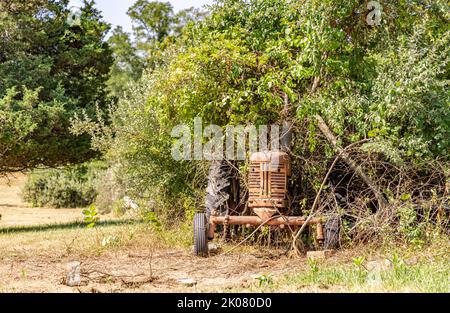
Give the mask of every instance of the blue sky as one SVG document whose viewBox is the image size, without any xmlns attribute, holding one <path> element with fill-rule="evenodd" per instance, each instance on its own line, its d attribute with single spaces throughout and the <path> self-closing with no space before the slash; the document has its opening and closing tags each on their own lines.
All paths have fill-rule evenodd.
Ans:
<svg viewBox="0 0 450 313">
<path fill-rule="evenodd" d="M 127 32 L 131 32 L 132 28 L 130 20 L 126 13 L 129 7 L 131 7 L 137 0 L 95 0 L 98 9 L 103 12 L 103 16 L 106 21 L 110 23 L 114 26 L 121 25 Z M 215 1 L 211 0 L 168 0 L 173 6 L 176 12 L 183 9 L 188 8 L 193 6 L 199 8 L 206 4 L 211 4 Z M 70 6 L 79 6 L 82 1 L 78 0 L 71 0 Z M 162 2 L 166 2 L 166 0 Z"/>
</svg>

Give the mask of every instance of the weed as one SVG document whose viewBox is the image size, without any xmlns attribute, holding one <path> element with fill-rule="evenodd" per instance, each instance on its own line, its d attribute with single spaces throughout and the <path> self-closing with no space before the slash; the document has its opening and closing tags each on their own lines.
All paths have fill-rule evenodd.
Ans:
<svg viewBox="0 0 450 313">
<path fill-rule="evenodd" d="M 308 258 L 308 266 L 310 267 L 311 273 L 315 274 L 319 272 L 318 261 L 311 258 Z"/>
<path fill-rule="evenodd" d="M 99 220 L 99 218 L 97 210 L 95 206 L 96 205 L 92 205 L 87 209 L 83 210 L 82 214 L 83 212 L 84 221 L 87 225 L 88 228 L 91 228 L 95 226 L 95 225 Z"/>
<path fill-rule="evenodd" d="M 259 282 L 259 287 L 262 288 L 267 288 L 273 286 L 273 277 L 270 275 L 262 275 L 256 278 Z"/>
<path fill-rule="evenodd" d="M 365 262 L 366 258 L 363 256 L 359 257 L 353 258 L 353 263 L 359 268 L 363 267 L 363 263 Z"/>
</svg>

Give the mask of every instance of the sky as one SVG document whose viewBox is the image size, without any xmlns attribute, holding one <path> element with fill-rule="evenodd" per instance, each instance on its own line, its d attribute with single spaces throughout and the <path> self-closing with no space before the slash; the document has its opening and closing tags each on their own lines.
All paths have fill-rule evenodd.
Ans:
<svg viewBox="0 0 450 313">
<path fill-rule="evenodd" d="M 137 0 L 94 0 L 97 4 L 97 8 L 102 11 L 104 19 L 115 27 L 119 25 L 123 27 L 125 31 L 130 32 L 132 31 L 131 21 L 126 13 L 129 7 L 131 7 Z M 176 13 L 180 10 L 188 8 L 193 6 L 199 8 L 206 4 L 212 4 L 214 0 L 168 0 L 173 6 Z M 78 0 L 70 0 L 70 6 L 81 6 L 82 1 Z M 163 0 L 165 3 L 167 0 Z"/>
</svg>

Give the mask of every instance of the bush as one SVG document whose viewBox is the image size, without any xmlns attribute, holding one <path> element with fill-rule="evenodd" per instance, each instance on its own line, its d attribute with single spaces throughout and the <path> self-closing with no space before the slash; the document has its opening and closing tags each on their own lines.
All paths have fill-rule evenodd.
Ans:
<svg viewBox="0 0 450 313">
<path fill-rule="evenodd" d="M 317 207 L 332 213 L 339 213 L 349 228 L 348 236 L 357 241 L 375 240 L 374 234 L 382 234 L 383 227 L 404 232 L 415 238 L 422 236 L 422 231 L 414 232 L 417 222 L 411 214 L 400 213 L 401 225 L 399 230 L 397 210 L 403 194 L 411 194 L 411 203 L 431 201 L 435 189 L 436 197 L 443 200 L 447 193 L 449 155 L 450 111 L 448 106 L 449 62 L 448 51 L 450 36 L 443 18 L 447 5 L 442 1 L 435 1 L 433 6 L 415 6 L 413 2 L 383 1 L 385 15 L 381 27 L 369 27 L 362 13 L 367 9 L 358 1 L 309 1 L 305 3 L 283 0 L 222 1 L 211 8 L 211 15 L 191 29 L 164 51 L 161 65 L 146 71 L 140 80 L 130 84 L 111 116 L 111 127 L 88 119 L 74 118 L 74 133 L 88 132 L 93 138 L 94 147 L 103 152 L 111 164 L 116 164 L 115 171 L 128 195 L 156 214 L 162 224 L 188 217 L 187 207 L 203 207 L 208 164 L 204 162 L 175 161 L 170 155 L 174 140 L 170 134 L 174 127 L 183 124 L 192 128 L 194 117 L 202 117 L 205 122 L 223 126 L 241 124 L 275 124 L 287 119 L 294 122 L 292 152 L 292 213 L 305 215 L 314 202 L 320 185 L 332 161 L 339 155 L 318 129 L 316 115 L 321 115 L 342 147 L 354 146 L 348 153 L 390 201 L 386 212 L 377 212 L 378 206 L 366 184 L 346 165 L 342 166 L 342 174 L 332 174 Z M 242 171 L 242 180 L 246 179 L 245 171 Z"/>
<path fill-rule="evenodd" d="M 95 202 L 96 206 L 101 213 L 108 213 L 113 211 L 116 216 L 120 216 L 124 214 L 126 210 L 123 203 L 123 198 L 125 195 L 125 191 L 119 178 L 116 174 L 112 166 L 106 170 L 97 173 L 97 177 L 95 185 L 95 188 L 97 192 L 97 196 Z"/>
<path fill-rule="evenodd" d="M 38 170 L 30 174 L 23 190 L 22 196 L 25 201 L 36 207 L 42 207 L 46 206 L 58 208 L 72 208 L 89 206 L 95 202 L 97 195 L 96 185 L 98 180 L 99 174 L 103 169 L 103 165 L 99 163 L 86 164 L 68 167 L 60 169 L 54 169 Z"/>
</svg>

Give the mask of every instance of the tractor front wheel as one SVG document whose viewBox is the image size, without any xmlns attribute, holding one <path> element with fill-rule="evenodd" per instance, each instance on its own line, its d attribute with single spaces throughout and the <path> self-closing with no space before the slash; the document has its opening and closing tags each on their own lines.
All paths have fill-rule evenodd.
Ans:
<svg viewBox="0 0 450 313">
<path fill-rule="evenodd" d="M 197 213 L 194 217 L 194 252 L 196 256 L 204 257 L 208 257 L 208 239 L 207 235 L 208 229 L 207 217 L 205 213 Z"/>
</svg>

